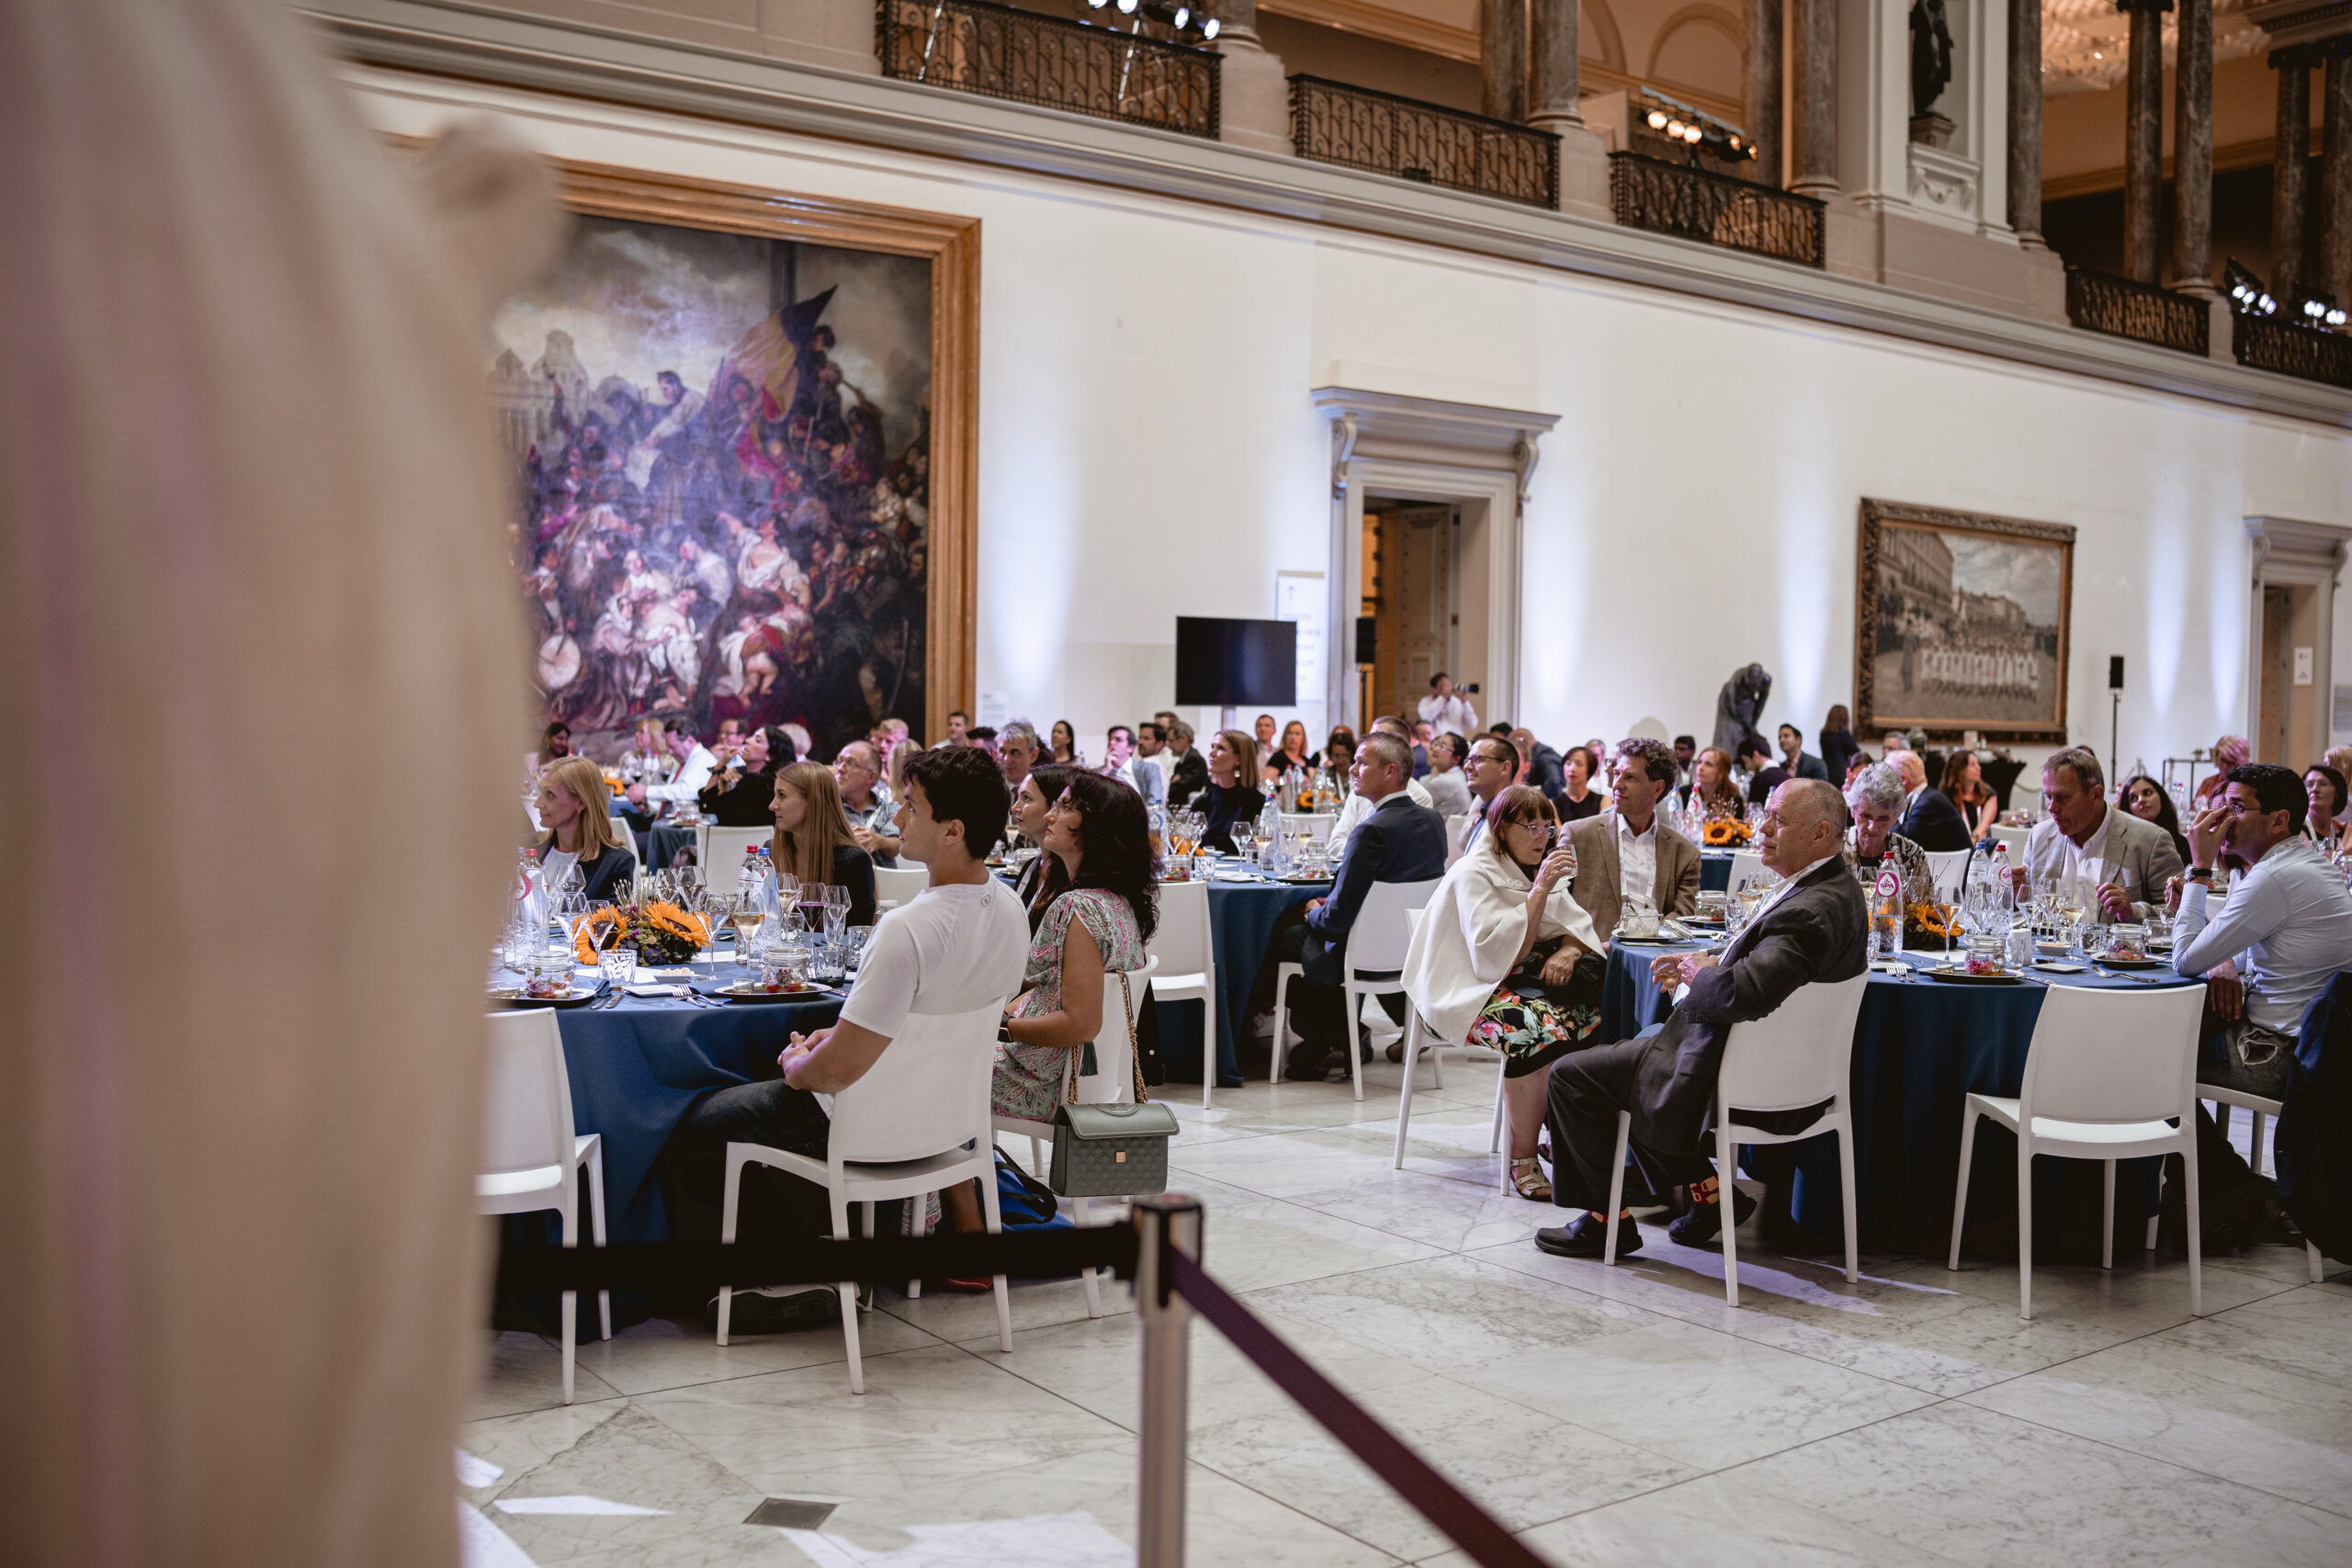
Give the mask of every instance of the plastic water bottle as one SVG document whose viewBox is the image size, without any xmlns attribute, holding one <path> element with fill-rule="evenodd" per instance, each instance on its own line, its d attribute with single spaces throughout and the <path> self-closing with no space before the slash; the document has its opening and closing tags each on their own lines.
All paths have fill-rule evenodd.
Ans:
<svg viewBox="0 0 2352 1568">
<path fill-rule="evenodd" d="M 1282 839 L 1282 813 L 1278 805 L 1270 798 L 1261 810 L 1258 825 L 1258 835 L 1266 845 L 1260 852 L 1260 864 L 1264 867 L 1277 864 Z"/>
<path fill-rule="evenodd" d="M 776 917 L 781 913 L 776 882 L 769 845 L 755 845 L 755 888 L 759 906 L 768 916 Z"/>
<path fill-rule="evenodd" d="M 548 916 L 541 867 L 527 847 L 518 851 L 517 879 L 514 887 L 510 924 L 520 923 L 526 930 L 545 934 Z"/>
</svg>

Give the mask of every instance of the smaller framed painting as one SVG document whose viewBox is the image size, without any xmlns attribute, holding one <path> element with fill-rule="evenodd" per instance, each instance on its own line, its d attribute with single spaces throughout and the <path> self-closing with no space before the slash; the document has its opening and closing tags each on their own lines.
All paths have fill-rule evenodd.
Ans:
<svg viewBox="0 0 2352 1568">
<path fill-rule="evenodd" d="M 1952 739 L 1974 729 L 1991 740 L 2066 742 L 2066 695 L 2074 527 L 1867 499 L 1861 501 L 1857 601 L 1856 733 L 1868 739 L 1890 729 L 1925 729 L 1933 739 Z"/>
</svg>

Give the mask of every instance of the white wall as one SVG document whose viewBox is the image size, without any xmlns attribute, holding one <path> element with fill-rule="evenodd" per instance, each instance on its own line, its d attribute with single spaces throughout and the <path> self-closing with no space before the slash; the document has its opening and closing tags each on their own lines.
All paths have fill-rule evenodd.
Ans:
<svg viewBox="0 0 2352 1568">
<path fill-rule="evenodd" d="M 983 220 L 978 686 L 1040 724 L 1068 716 L 1092 754 L 1106 726 L 1168 705 L 1175 615 L 1271 615 L 1277 570 L 1324 570 L 1330 542 L 1327 432 L 1306 395 L 1341 366 L 1358 384 L 1558 412 L 1534 479 L 1524 556 L 1522 719 L 1546 737 L 1620 736 L 1642 716 L 1702 733 L 1728 671 L 1759 659 L 1776 676 L 1769 718 L 1815 731 L 1829 704 L 1851 701 L 1856 531 L 1862 495 L 2075 525 L 2070 718 L 2075 737 L 2107 753 L 2107 656 L 2132 661 L 2120 750 L 2154 760 L 2244 727 L 2248 513 L 2352 525 L 2352 439 L 2322 429 L 1500 262 L 834 142 L 356 70 L 364 115 L 382 129 L 419 133 L 467 108 L 496 111 L 534 146 L 572 158 L 978 217 Z"/>
</svg>

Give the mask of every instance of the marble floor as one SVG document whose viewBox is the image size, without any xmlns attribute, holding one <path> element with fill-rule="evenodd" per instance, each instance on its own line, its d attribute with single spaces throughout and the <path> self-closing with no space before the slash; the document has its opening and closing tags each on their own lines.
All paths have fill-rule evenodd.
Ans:
<svg viewBox="0 0 2352 1568">
<path fill-rule="evenodd" d="M 1617 1269 L 1544 1257 L 1527 1239 L 1553 1211 L 1498 1194 L 1487 1145 L 1492 1069 L 1457 1063 L 1441 1091 L 1419 1091 L 1406 1170 L 1390 1168 L 1399 1067 L 1375 1063 L 1363 1103 L 1338 1086 L 1251 1083 L 1205 1111 L 1182 1102 L 1171 1183 L 1204 1200 L 1204 1258 L 1214 1274 L 1547 1560 L 1563 1564 L 2136 1564 L 2352 1563 L 2352 1268 L 2310 1284 L 2301 1250 L 2267 1245 L 2207 1263 L 2204 1318 L 2188 1315 L 2187 1266 L 2130 1256 L 2110 1274 L 2086 1266 L 2037 1269 L 2034 1323 L 2018 1320 L 2014 1267 L 1866 1256 L 1858 1286 L 1829 1258 L 1785 1255 L 1743 1232 L 1742 1308 L 1723 1305 L 1719 1253 L 1680 1249 L 1646 1226 L 1645 1250 Z M 456 1463 L 470 1565 L 1100 1565 L 1133 1561 L 1137 1335 L 1120 1286 L 1097 1321 L 1069 1281 L 1015 1287 L 1013 1353 L 1001 1353 L 987 1298 L 882 1298 L 864 1330 L 866 1393 L 850 1394 L 835 1328 L 714 1345 L 700 1322 L 650 1321 L 579 1350 L 576 1404 L 562 1407 L 555 1344 L 517 1333 L 487 1343 L 485 1377 Z M 1191 1562 L 1259 1566 L 1468 1563 L 1204 1325 L 1194 1328 L 1188 1529 Z M 745 1523 L 765 1498 L 816 1502 L 801 1526 Z"/>
</svg>

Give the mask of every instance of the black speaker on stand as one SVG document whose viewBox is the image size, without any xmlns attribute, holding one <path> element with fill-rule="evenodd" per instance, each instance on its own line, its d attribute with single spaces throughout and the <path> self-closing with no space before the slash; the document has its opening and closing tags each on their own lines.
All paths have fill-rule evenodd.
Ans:
<svg viewBox="0 0 2352 1568">
<path fill-rule="evenodd" d="M 2111 700 L 2110 751 L 2109 775 L 2110 784 L 2115 781 L 2118 763 L 2118 736 L 2120 729 L 2120 704 L 2125 682 L 2125 656 L 2110 656 L 2109 680 Z"/>
</svg>

